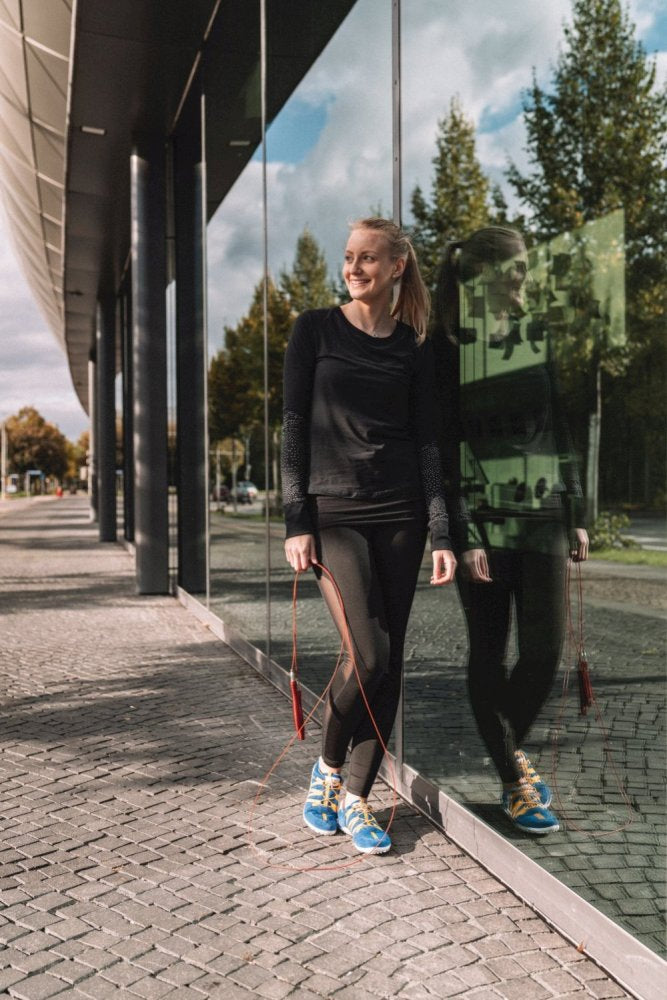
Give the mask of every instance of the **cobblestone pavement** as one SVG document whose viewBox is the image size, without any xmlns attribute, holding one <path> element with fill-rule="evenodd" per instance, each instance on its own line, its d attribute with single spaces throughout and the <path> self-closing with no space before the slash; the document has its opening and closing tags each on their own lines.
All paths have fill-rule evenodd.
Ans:
<svg viewBox="0 0 667 1000">
<path fill-rule="evenodd" d="M 430 559 L 426 554 L 407 635 L 404 698 L 404 755 L 406 763 L 484 819 L 508 840 L 660 955 L 665 956 L 665 660 L 667 576 L 664 569 L 590 562 L 583 568 L 586 642 L 599 716 L 592 709 L 584 718 L 579 714 L 575 678 L 567 699 L 562 698 L 562 679 L 558 679 L 524 747 L 551 785 L 562 831 L 552 837 L 528 837 L 512 827 L 499 805 L 499 782 L 470 710 L 466 684 L 467 632 L 456 589 L 429 587 Z M 213 518 L 211 607 L 263 649 L 265 632 L 263 527 L 247 519 Z M 312 578 L 300 585 L 298 623 L 301 676 L 319 694 L 330 676 L 339 640 Z M 277 525 L 272 547 L 272 657 L 288 669 L 291 655 L 291 580 L 282 552 L 282 529 Z M 510 640 L 508 662 L 514 657 Z"/>
<path fill-rule="evenodd" d="M 302 827 L 299 817 L 307 773 L 316 749 L 314 739 L 292 747 L 260 800 L 254 824 L 255 850 L 247 833 L 250 803 L 291 728 L 289 705 L 276 691 L 171 598 L 135 596 L 130 557 L 119 546 L 96 544 L 84 499 L 66 498 L 16 507 L 0 519 L 2 642 L 2 834 L 0 894 L 0 992 L 24 1000 L 105 1000 L 110 997 L 183 1000 L 290 997 L 294 1000 L 459 997 L 486 1000 L 628 997 L 627 993 L 497 881 L 405 804 L 399 804 L 392 831 L 396 849 L 384 856 L 358 859 L 343 836 L 322 843 Z M 390 792 L 378 790 L 381 816 L 389 814 Z M 324 871 L 293 871 L 287 866 L 324 865 Z"/>
</svg>

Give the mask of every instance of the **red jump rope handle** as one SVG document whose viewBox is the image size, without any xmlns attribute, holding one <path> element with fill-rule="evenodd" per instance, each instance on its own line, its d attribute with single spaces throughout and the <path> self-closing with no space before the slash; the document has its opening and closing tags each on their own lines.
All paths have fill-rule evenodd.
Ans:
<svg viewBox="0 0 667 1000">
<path fill-rule="evenodd" d="M 588 708 L 592 705 L 593 699 L 593 693 L 586 653 L 582 651 L 578 659 L 577 666 L 577 672 L 579 689 L 580 715 L 586 715 Z"/>
<path fill-rule="evenodd" d="M 299 740 L 305 740 L 305 729 L 302 705 L 301 691 L 298 685 L 297 679 L 291 676 L 290 684 L 292 703 L 292 711 L 295 730 Z"/>
</svg>

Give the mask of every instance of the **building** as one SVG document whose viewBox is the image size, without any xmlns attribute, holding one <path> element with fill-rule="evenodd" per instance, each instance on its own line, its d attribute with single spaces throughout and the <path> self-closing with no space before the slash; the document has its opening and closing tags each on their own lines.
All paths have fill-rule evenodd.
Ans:
<svg viewBox="0 0 667 1000">
<path fill-rule="evenodd" d="M 331 254 L 347 214 L 360 217 L 379 202 L 396 216 L 407 215 L 414 178 L 428 182 L 435 107 L 442 116 L 461 81 L 478 93 L 494 79 L 501 93 L 510 69 L 529 85 L 531 64 L 553 17 L 522 4 L 524 52 L 502 53 L 475 23 L 475 11 L 439 13 L 443 4 L 357 0 L 232 2 L 228 0 L 3 0 L 0 4 L 0 167 L 8 214 L 28 279 L 50 325 L 67 352 L 73 384 L 93 426 L 93 499 L 101 542 L 123 537 L 135 551 L 137 589 L 142 594 L 173 592 L 272 681 L 287 691 L 290 580 L 283 567 L 280 525 L 265 517 L 223 518 L 209 500 L 217 468 L 209 455 L 207 381 L 209 359 L 222 344 L 223 330 L 250 307 L 255 290 L 290 264 L 298 237 L 307 226 Z M 632 923 L 632 907 L 615 909 L 634 846 L 625 840 L 603 870 L 608 879 L 582 883 L 576 866 L 557 865 L 558 849 L 517 843 L 478 803 L 489 795 L 488 765 L 459 710 L 446 719 L 440 706 L 466 702 L 460 671 L 466 640 L 459 615 L 453 652 L 441 670 L 431 636 L 423 637 L 414 666 L 408 667 L 402 715 L 393 746 L 401 792 L 576 942 L 586 926 L 586 951 L 642 996 L 652 996 L 662 968 L 653 918 Z M 252 432 L 238 424 L 245 465 L 261 469 L 260 491 L 266 499 L 275 488 L 275 426 L 264 404 Z M 332 637 L 315 594 L 308 594 L 303 634 L 313 688 L 328 676 Z M 123 432 L 123 493 L 120 508 L 116 488 L 116 416 Z M 254 360 L 270 386 L 267 300 L 263 338 Z M 646 856 L 644 890 L 654 903 L 662 893 Z M 591 852 L 570 835 L 565 848 L 585 862 Z M 438 48 L 442 75 L 421 54 Z M 500 14 L 500 34 L 509 29 L 510 14 Z M 446 613 L 456 620 L 456 597 L 453 593 Z"/>
</svg>

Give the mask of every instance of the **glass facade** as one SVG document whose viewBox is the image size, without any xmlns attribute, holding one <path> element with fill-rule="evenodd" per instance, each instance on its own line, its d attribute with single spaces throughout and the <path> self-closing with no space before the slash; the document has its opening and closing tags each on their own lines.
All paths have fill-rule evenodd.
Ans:
<svg viewBox="0 0 667 1000">
<path fill-rule="evenodd" d="M 171 176 L 172 199 L 184 198 L 182 179 L 196 176 L 202 220 L 186 237 L 193 261 L 201 263 L 202 363 L 197 377 L 206 377 L 206 424 L 195 431 L 182 401 L 194 383 L 180 363 L 190 341 L 178 306 L 193 280 L 178 264 L 179 225 L 167 235 L 176 242 L 167 286 L 170 469 L 170 569 L 174 578 L 230 629 L 285 672 L 290 665 L 292 577 L 284 558 L 279 479 L 282 359 L 293 320 L 302 309 L 344 302 L 339 266 L 350 220 L 372 214 L 391 215 L 413 231 L 425 275 L 434 288 L 446 236 L 460 240 L 488 225 L 518 228 L 525 241 L 520 312 L 493 306 L 505 273 L 461 283 L 458 293 L 459 339 L 453 354 L 464 434 L 458 453 L 464 495 L 488 549 L 530 559 L 532 604 L 506 608 L 499 662 L 508 670 L 545 636 L 557 623 L 566 640 L 563 660 L 523 746 L 552 789 L 562 829 L 551 837 L 530 839 L 513 828 L 500 806 L 500 785 L 467 666 L 472 624 L 461 588 L 432 589 L 430 555 L 425 556 L 408 633 L 403 699 L 391 746 L 415 804 L 444 824 L 435 802 L 442 791 L 649 948 L 664 955 L 664 680 L 658 667 L 664 653 L 664 584 L 648 566 L 620 572 L 600 561 L 584 566 L 583 630 L 597 701 L 581 715 L 576 687 L 578 603 L 574 584 L 569 606 L 554 584 L 565 571 L 565 557 L 549 548 L 549 507 L 571 491 L 567 469 L 579 469 L 583 495 L 577 527 L 594 513 L 599 415 L 611 383 L 600 352 L 622 351 L 627 341 L 627 213 L 631 206 L 617 205 L 591 223 L 539 232 L 505 178 L 508 160 L 521 172 L 528 169 L 521 101 L 536 65 L 543 77 L 558 54 L 563 10 L 516 0 L 500 12 L 490 1 L 467 6 L 420 0 L 401 5 L 362 0 L 330 5 L 338 24 L 324 45 L 319 17 L 300 7 L 299 41 L 303 70 L 290 84 L 294 22 L 274 3 L 247 10 L 232 54 L 227 48 L 235 14 L 225 8 L 213 24 L 173 147 L 190 150 Z M 299 601 L 300 670 L 305 686 L 319 695 L 335 663 L 339 641 L 313 580 L 303 579 Z M 182 462 L 204 427 L 207 470 L 193 471 L 205 484 L 205 583 L 188 587 L 178 566 L 192 530 Z M 609 463 L 619 456 L 604 440 L 599 481 L 609 498 Z M 535 387 L 546 371 L 556 371 L 559 388 L 537 398 Z M 592 375 L 585 385 L 572 375 L 572 355 Z M 129 325 L 123 321 L 124 372 L 131 363 Z M 241 98 L 227 108 L 221 98 L 232 81 Z M 223 158 L 231 167 L 212 176 L 211 166 Z M 576 355 L 577 344 L 591 341 L 592 352 Z M 125 509 L 125 535 L 131 539 L 132 520 Z M 621 474 L 638 476 L 632 461 Z"/>
</svg>

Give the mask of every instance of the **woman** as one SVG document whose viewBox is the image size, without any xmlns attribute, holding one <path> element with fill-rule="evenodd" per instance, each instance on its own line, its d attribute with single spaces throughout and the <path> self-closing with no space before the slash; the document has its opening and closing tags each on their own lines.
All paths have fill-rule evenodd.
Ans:
<svg viewBox="0 0 667 1000">
<path fill-rule="evenodd" d="M 582 496 L 549 356 L 548 310 L 538 308 L 549 296 L 547 289 L 532 289 L 533 313 L 528 315 L 524 298 L 528 256 L 521 234 L 506 227 L 488 227 L 474 233 L 467 241 L 449 245 L 439 276 L 434 340 L 441 397 L 450 414 L 442 447 L 447 480 L 453 496 L 455 549 L 463 562 L 458 584 L 469 631 L 468 687 L 473 715 L 502 782 L 501 806 L 517 828 L 532 835 L 558 831 L 559 823 L 550 807 L 551 793 L 521 748 L 551 688 L 560 659 L 564 630 L 566 559 L 586 560 L 589 540 L 582 524 Z M 513 604 L 516 612 L 518 659 L 509 673 L 504 664 Z M 471 498 L 472 513 L 468 514 L 465 496 Z"/>
<path fill-rule="evenodd" d="M 435 430 L 433 367 L 430 343 L 425 342 L 429 301 L 409 239 L 391 221 L 372 217 L 353 222 L 345 253 L 342 273 L 351 300 L 340 307 L 307 311 L 297 318 L 285 357 L 282 476 L 286 529 L 285 554 L 290 566 L 299 573 L 319 560 L 331 571 L 342 594 L 351 641 L 325 704 L 321 757 L 314 764 L 303 819 L 314 832 L 330 836 L 342 828 L 361 852 L 385 853 L 392 844 L 371 813 L 367 800 L 382 759 L 383 750 L 365 706 L 352 662 L 354 655 L 364 690 L 383 741 L 389 741 L 401 690 L 404 639 L 429 525 L 433 555 L 433 585 L 451 583 L 456 565 L 451 549 Z M 341 636 L 344 626 L 331 583 L 318 574 L 319 587 Z M 347 746 L 351 746 L 345 800 L 339 807 Z M 398 282 L 400 287 L 394 307 L 391 299 Z"/>
</svg>

